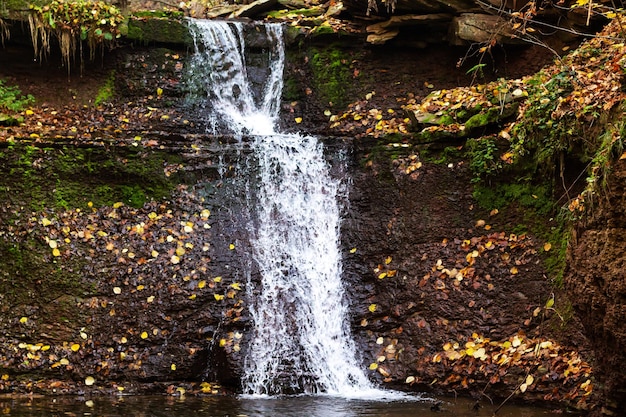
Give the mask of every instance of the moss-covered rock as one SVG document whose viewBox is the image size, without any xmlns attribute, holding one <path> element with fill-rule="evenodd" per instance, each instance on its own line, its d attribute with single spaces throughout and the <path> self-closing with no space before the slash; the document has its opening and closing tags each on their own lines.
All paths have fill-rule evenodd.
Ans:
<svg viewBox="0 0 626 417">
<path fill-rule="evenodd" d="M 137 41 L 142 44 L 166 44 L 191 45 L 191 37 L 186 23 L 182 18 L 132 17 L 128 21 L 125 35 L 128 40 Z"/>
</svg>

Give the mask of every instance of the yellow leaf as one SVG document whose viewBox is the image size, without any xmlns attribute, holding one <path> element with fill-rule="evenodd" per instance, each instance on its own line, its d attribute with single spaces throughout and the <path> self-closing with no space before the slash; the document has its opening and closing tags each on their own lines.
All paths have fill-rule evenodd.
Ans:
<svg viewBox="0 0 626 417">
<path fill-rule="evenodd" d="M 472 356 L 475 358 L 477 358 L 483 360 L 486 358 L 486 352 L 484 347 L 480 347 L 480 348 L 474 351 Z"/>
<path fill-rule="evenodd" d="M 151 252 L 151 256 L 154 258 L 157 258 L 159 254 L 156 250 L 152 250 Z"/>
<path fill-rule="evenodd" d="M 163 94 L 163 89 L 159 87 L 158 89 L 157 87 L 157 95 L 160 96 Z"/>
<path fill-rule="evenodd" d="M 176 264 L 180 263 L 180 258 L 176 255 L 172 255 L 171 259 L 170 260 L 172 264 Z"/>
<path fill-rule="evenodd" d="M 369 369 L 372 370 L 376 370 L 378 368 L 378 364 L 374 362 L 369 365 Z"/>
<path fill-rule="evenodd" d="M 219 343 L 220 347 L 224 347 L 226 345 L 227 341 L 224 339 L 220 339 Z"/>
<path fill-rule="evenodd" d="M 356 247 L 351 249 L 350 248 L 350 253 L 356 253 L 357 249 Z"/>
<path fill-rule="evenodd" d="M 172 363 L 170 367 L 170 368 L 172 371 L 176 371 L 177 367 L 176 368 L 176 364 Z"/>
<path fill-rule="evenodd" d="M 232 242 L 229 246 L 230 251 L 231 250 L 234 250 L 235 248 L 235 246 Z"/>
<path fill-rule="evenodd" d="M 519 272 L 517 267 L 513 266 L 515 267 L 513 267 L 510 269 L 510 273 L 514 275 L 517 274 L 519 273 L 517 272 Z"/>
<path fill-rule="evenodd" d="M 201 289 L 205 287 L 206 286 L 206 282 L 207 281 L 203 280 L 197 283 L 199 284 L 197 285 L 199 289 Z"/>
<path fill-rule="evenodd" d="M 203 217 L 205 219 L 209 217 L 210 215 L 210 211 L 207 209 L 203 209 L 201 213 L 201 217 Z"/>
<path fill-rule="evenodd" d="M 54 248 L 52 251 L 53 256 L 58 257 L 61 255 L 59 250 L 58 248 Z"/>
<path fill-rule="evenodd" d="M 66 366 L 64 365 L 69 365 L 69 360 L 66 358 L 61 358 L 59 362 L 60 364 Z"/>
<path fill-rule="evenodd" d="M 94 377 L 90 376 L 87 376 L 85 379 L 85 385 L 90 386 L 94 384 L 95 382 L 95 381 Z"/>
<path fill-rule="evenodd" d="M 230 287 L 236 290 L 241 290 L 241 286 L 240 283 L 236 282 L 230 285 Z"/>
<path fill-rule="evenodd" d="M 388 265 L 392 262 L 392 258 L 393 257 L 389 256 L 385 259 L 385 264 Z"/>
<path fill-rule="evenodd" d="M 146 301 L 149 303 L 152 303 L 154 301 L 155 297 L 156 296 L 149 296 Z"/>
<path fill-rule="evenodd" d="M 115 209 L 119 208 L 123 206 L 123 202 L 117 202 L 113 204 L 113 208 Z"/>
<path fill-rule="evenodd" d="M 387 273 L 385 272 L 381 273 L 378 276 L 379 279 L 384 279 L 387 275 Z"/>
<path fill-rule="evenodd" d="M 148 333 L 145 331 L 140 334 L 141 339 L 147 339 L 148 337 Z"/>
<path fill-rule="evenodd" d="M 28 318 L 26 317 L 21 317 L 19 321 L 20 323 L 25 324 L 28 320 Z"/>
<path fill-rule="evenodd" d="M 29 109 L 25 111 L 25 114 L 28 115 L 32 115 L 35 113 L 30 109 Z"/>
<path fill-rule="evenodd" d="M 180 257 L 181 256 L 183 256 L 186 252 L 186 251 L 183 246 L 178 246 L 175 251 L 176 255 Z"/>
<path fill-rule="evenodd" d="M 212 280 L 217 283 L 221 282 L 222 278 L 223 277 L 220 276 L 216 277 Z"/>
<path fill-rule="evenodd" d="M 369 311 L 373 313 L 374 312 L 376 311 L 377 307 L 377 305 L 375 304 L 370 304 L 368 308 Z"/>
<path fill-rule="evenodd" d="M 546 252 L 551 250 L 551 244 L 550 242 L 546 242 L 543 247 L 544 251 L 546 251 Z"/>
<path fill-rule="evenodd" d="M 52 223 L 48 218 L 44 217 L 43 219 L 42 217 L 41 223 L 44 227 L 48 226 Z"/>
<path fill-rule="evenodd" d="M 551 297 L 546 303 L 546 308 L 551 308 L 553 307 L 555 302 L 554 297 Z"/>
<path fill-rule="evenodd" d="M 297 117 L 294 119 L 297 124 L 301 123 L 302 122 L 302 118 L 301 117 Z"/>
<path fill-rule="evenodd" d="M 77 352 L 80 348 L 80 345 L 77 343 L 73 343 L 75 344 L 72 344 L 70 348 L 73 352 Z"/>
<path fill-rule="evenodd" d="M 216 294 L 214 294 L 214 296 L 215 300 L 219 301 L 224 299 L 225 297 L 224 295 Z"/>
</svg>

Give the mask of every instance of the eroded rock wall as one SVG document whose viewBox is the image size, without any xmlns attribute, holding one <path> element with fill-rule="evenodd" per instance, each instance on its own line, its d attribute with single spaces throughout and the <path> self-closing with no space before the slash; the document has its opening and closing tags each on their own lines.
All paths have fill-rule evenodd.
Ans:
<svg viewBox="0 0 626 417">
<path fill-rule="evenodd" d="M 587 223 L 579 225 L 571 246 L 566 279 L 567 288 L 574 305 L 596 354 L 598 375 L 608 398 L 607 411 L 622 416 L 626 408 L 626 355 L 623 348 L 626 344 L 626 274 L 624 270 L 626 263 L 626 219 L 623 215 L 626 211 L 626 161 L 620 160 L 614 164 L 606 182 L 606 187 L 598 193 L 594 201 L 593 216 Z"/>
</svg>

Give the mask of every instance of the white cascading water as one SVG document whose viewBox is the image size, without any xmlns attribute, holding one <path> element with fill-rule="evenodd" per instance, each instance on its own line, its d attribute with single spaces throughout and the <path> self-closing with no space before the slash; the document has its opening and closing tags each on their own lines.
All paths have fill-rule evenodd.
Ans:
<svg viewBox="0 0 626 417">
<path fill-rule="evenodd" d="M 269 74 L 263 95 L 255 102 L 246 74 L 242 25 L 235 22 L 194 20 L 191 25 L 196 44 L 195 65 L 211 69 L 207 87 L 215 116 L 231 127 L 236 136 L 248 135 L 252 141 L 252 151 L 258 161 L 258 185 L 255 212 L 258 217 L 252 235 L 253 256 L 261 276 L 261 283 L 248 283 L 254 327 L 246 358 L 243 390 L 245 394 L 266 395 L 301 393 L 322 393 L 352 397 L 371 391 L 372 387 L 358 363 L 355 347 L 350 335 L 342 280 L 342 265 L 339 246 L 340 212 L 338 201 L 339 181 L 331 177 L 321 144 L 314 137 L 295 134 L 282 134 L 276 130 L 282 86 L 284 59 L 282 28 L 279 24 L 265 24 L 265 29 L 274 46 L 270 54 Z"/>
</svg>

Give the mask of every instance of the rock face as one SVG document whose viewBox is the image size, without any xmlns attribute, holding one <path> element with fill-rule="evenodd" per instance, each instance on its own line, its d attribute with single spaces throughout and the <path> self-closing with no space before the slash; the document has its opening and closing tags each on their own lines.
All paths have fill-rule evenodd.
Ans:
<svg viewBox="0 0 626 417">
<path fill-rule="evenodd" d="M 52 143 L 2 151 L 3 186 L 14 194 L 0 207 L 2 287 L 11 290 L 15 276 L 21 279 L 17 292 L 0 297 L 2 374 L 62 380 L 64 392 L 78 392 L 77 383 L 89 375 L 100 375 L 100 392 L 115 392 L 122 383 L 129 392 L 146 392 L 146 384 L 165 385 L 173 381 L 188 381 L 197 391 L 201 381 L 215 381 L 236 391 L 241 377 L 249 326 L 245 282 L 257 278 L 248 263 L 248 214 L 244 205 L 247 172 L 245 143 L 205 134 L 201 109 L 182 105 L 191 87 L 183 82 L 188 59 L 184 51 L 136 49 L 118 54 L 117 82 L 119 106 L 70 110 L 71 118 L 87 122 L 71 135 L 55 135 Z M 364 366 L 372 380 L 399 389 L 507 397 L 532 369 L 536 381 L 523 398 L 569 404 L 586 393 L 579 387 L 589 367 L 577 352 L 582 336 L 562 327 L 555 316 L 542 309 L 550 295 L 550 284 L 543 274 L 538 238 L 513 230 L 523 213 L 483 213 L 473 204 L 470 170 L 456 148 L 446 150 L 388 145 L 372 139 L 325 138 L 329 160 L 342 165 L 351 179 L 342 232 L 346 289 L 350 300 L 351 326 Z M 384 70 L 374 82 L 380 97 L 397 87 L 399 74 Z M 117 192 L 125 204 L 87 204 L 94 191 L 97 198 Z M 562 379 L 563 357 L 576 361 L 582 374 Z M 521 366 L 509 367 L 491 358 L 504 353 L 523 358 Z M 155 200 L 137 205 L 141 192 L 153 192 L 157 185 L 168 190 L 167 196 L 150 194 Z M 0 384 L 6 390 L 27 390 L 13 377 Z M 81 189 L 74 206 L 67 210 L 69 192 Z M 46 289 L 44 296 L 32 299 L 29 286 Z M 8 132 L 19 140 L 31 138 L 17 130 Z M 25 360 L 47 345 L 48 354 Z M 58 257 L 49 244 L 53 240 L 60 246 Z M 390 92 L 383 108 L 396 99 Z M 45 393 L 45 382 L 36 388 Z"/>
<path fill-rule="evenodd" d="M 599 370 L 598 374 L 609 398 L 608 409 L 620 416 L 626 408 L 626 355 L 624 349 L 626 345 L 626 277 L 624 273 L 624 265 L 626 222 L 623 214 L 626 209 L 626 162 L 620 160 L 612 168 L 604 194 L 599 195 L 591 219 L 576 230 L 576 238 L 572 244 L 566 277 L 567 288 L 599 360 L 595 365 Z"/>
</svg>

